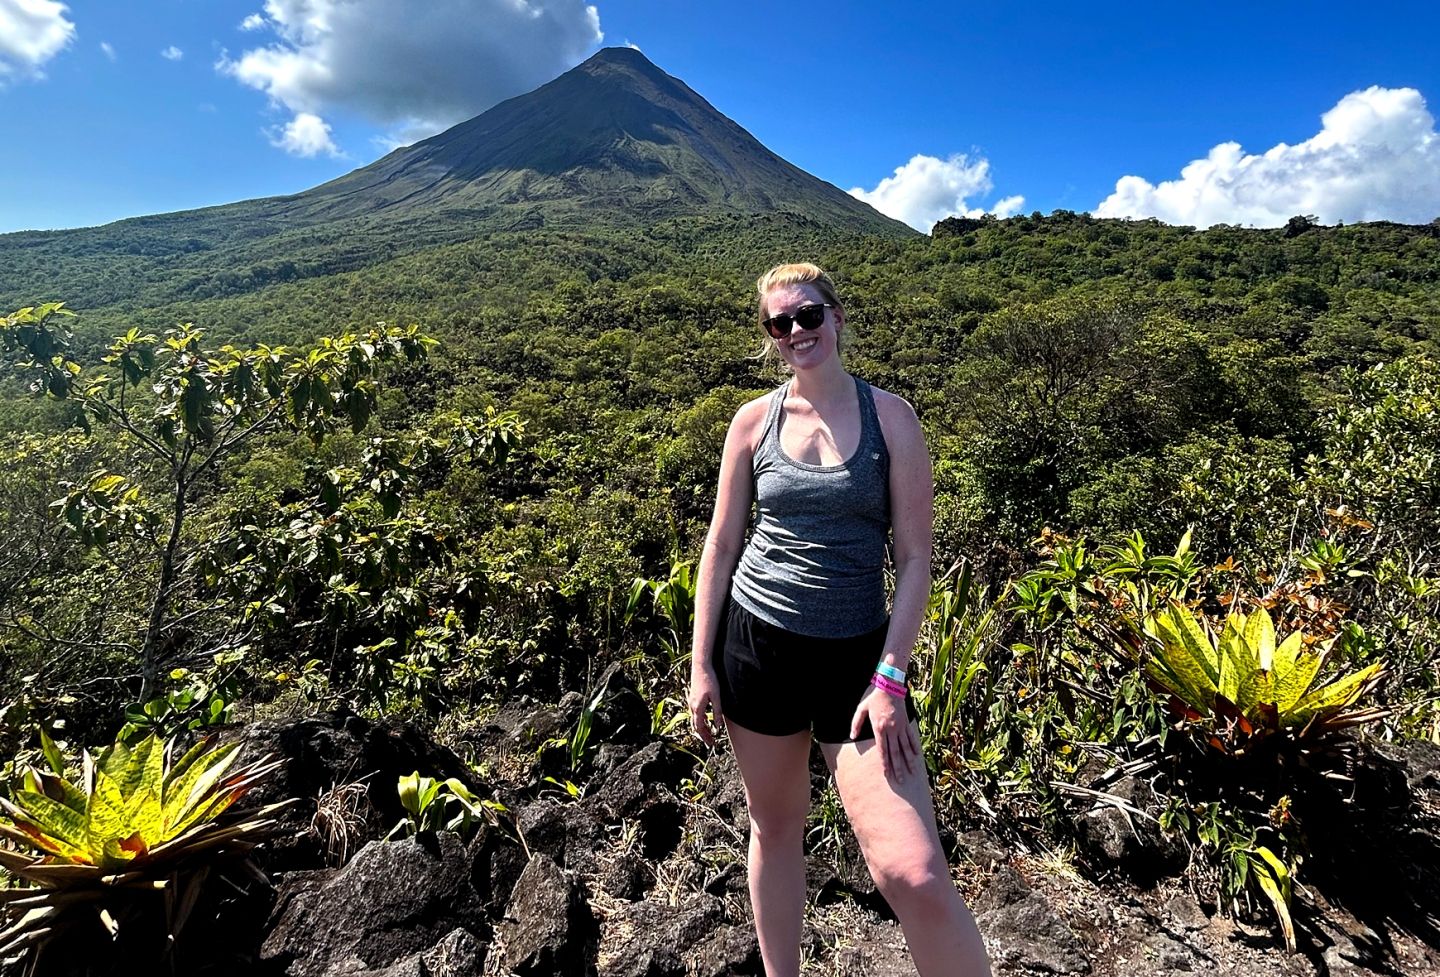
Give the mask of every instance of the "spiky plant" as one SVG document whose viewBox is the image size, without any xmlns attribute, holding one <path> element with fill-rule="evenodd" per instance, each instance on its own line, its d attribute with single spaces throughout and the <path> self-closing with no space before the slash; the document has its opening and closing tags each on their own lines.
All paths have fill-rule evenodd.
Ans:
<svg viewBox="0 0 1440 977">
<path fill-rule="evenodd" d="M 247 855 L 277 824 L 270 816 L 285 804 L 272 804 L 239 819 L 221 816 L 251 788 L 281 765 L 268 757 L 236 767 L 236 744 L 213 748 L 213 739 L 204 739 L 176 759 L 173 744 L 150 735 L 130 748 L 118 742 L 95 756 L 83 751 L 78 778 L 69 780 L 65 759 L 55 743 L 42 732 L 41 741 L 48 769 L 30 766 L 9 799 L 0 798 L 0 866 L 23 885 L 0 891 L 0 960 L 15 961 L 43 946 L 73 924 L 97 918 L 114 937 L 132 916 L 154 909 L 154 895 L 163 895 L 165 922 L 172 938 L 180 930 L 199 896 L 204 880 L 216 864 L 247 865 Z"/>
<path fill-rule="evenodd" d="M 1178 603 L 1151 617 L 1145 630 L 1153 640 L 1153 653 L 1145 663 L 1147 675 L 1172 696 L 1172 709 L 1186 720 L 1205 727 L 1209 745 L 1228 753 L 1242 753 L 1263 737 L 1284 732 L 1301 739 L 1377 720 L 1390 713 L 1384 707 L 1356 708 L 1356 704 L 1386 677 L 1380 662 L 1323 682 L 1317 682 L 1334 639 L 1316 643 L 1316 650 L 1308 650 L 1303 631 L 1293 631 L 1278 645 L 1272 619 L 1263 606 L 1248 615 L 1237 611 L 1229 614 L 1218 637 L 1209 630 L 1205 620 Z"/>
</svg>

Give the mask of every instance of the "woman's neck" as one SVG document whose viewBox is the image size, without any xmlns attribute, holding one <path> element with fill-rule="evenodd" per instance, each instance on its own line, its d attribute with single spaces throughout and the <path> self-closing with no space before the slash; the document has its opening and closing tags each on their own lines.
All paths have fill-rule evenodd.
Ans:
<svg viewBox="0 0 1440 977">
<path fill-rule="evenodd" d="M 792 388 L 792 393 L 815 405 L 827 404 L 850 396 L 854 388 L 854 379 L 845 371 L 838 355 L 825 363 L 810 369 L 795 372 Z"/>
</svg>

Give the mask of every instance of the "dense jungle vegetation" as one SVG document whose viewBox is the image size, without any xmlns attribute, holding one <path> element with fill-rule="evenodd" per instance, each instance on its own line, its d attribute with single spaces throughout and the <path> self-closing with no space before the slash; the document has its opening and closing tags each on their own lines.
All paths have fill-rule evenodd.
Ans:
<svg viewBox="0 0 1440 977">
<path fill-rule="evenodd" d="M 5 327 L 0 429 L 0 744 L 16 760 L 34 756 L 36 726 L 76 746 L 348 702 L 367 713 L 407 715 L 453 738 L 504 700 L 591 690 L 613 663 L 652 705 L 655 731 L 682 738 L 693 577 L 727 424 L 736 406 L 781 381 L 758 359 L 751 282 L 776 260 L 815 259 L 837 278 L 850 322 L 848 368 L 916 404 L 936 466 L 935 595 L 914 679 L 942 817 L 953 826 L 983 822 L 1006 837 L 1064 843 L 1072 810 L 1119 768 L 1156 770 L 1161 823 L 1192 851 L 1187 868 L 1224 902 L 1267 897 L 1283 906 L 1313 840 L 1297 829 L 1326 787 L 1289 761 L 1365 737 L 1440 737 L 1440 225 L 1323 227 L 1301 216 L 1281 230 L 1181 228 L 1060 213 L 1002 220 L 949 219 L 929 237 L 842 237 L 785 217 L 677 219 L 644 229 L 505 231 L 446 243 L 291 235 L 280 254 L 254 243 L 149 246 L 140 227 L 129 255 L 90 249 L 83 236 L 43 241 L 0 282 Z M 570 786 L 584 790 L 588 743 L 580 737 Z"/>
</svg>

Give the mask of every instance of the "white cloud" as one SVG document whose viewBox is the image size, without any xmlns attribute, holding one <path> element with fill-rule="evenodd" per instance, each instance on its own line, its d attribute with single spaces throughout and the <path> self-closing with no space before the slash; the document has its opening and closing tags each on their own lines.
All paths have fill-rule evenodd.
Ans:
<svg viewBox="0 0 1440 977">
<path fill-rule="evenodd" d="M 1323 223 L 1387 220 L 1422 224 L 1440 215 L 1440 134 L 1420 92 L 1411 88 L 1390 89 L 1375 86 L 1348 94 L 1322 116 L 1322 130 L 1298 145 L 1279 144 L 1261 154 L 1246 154 L 1237 142 L 1217 144 L 1204 159 L 1192 161 L 1182 169 L 1179 178 L 1155 184 L 1130 174 L 1117 181 L 1115 191 L 1096 207 L 1097 217 L 1155 217 L 1172 224 L 1206 227 L 1218 223 L 1279 227 L 1294 215 L 1315 215 Z"/>
<path fill-rule="evenodd" d="M 323 153 L 333 156 L 341 155 L 332 139 L 330 126 L 313 113 L 298 113 L 287 125 L 268 131 L 271 144 L 291 154 L 309 158 Z"/>
<path fill-rule="evenodd" d="M 182 59 L 184 55 L 183 51 L 174 45 L 171 45 L 161 51 L 161 56 L 167 60 L 178 61 Z"/>
<path fill-rule="evenodd" d="M 12 78 L 43 78 L 42 66 L 68 45 L 75 35 L 75 24 L 66 18 L 67 6 L 55 0 L 0 0 L 0 87 Z"/>
<path fill-rule="evenodd" d="M 223 54 L 216 67 L 293 112 L 319 116 L 336 110 L 353 112 L 391 129 L 391 138 L 414 140 L 476 115 L 504 99 L 528 91 L 573 66 L 602 40 L 597 9 L 581 0 L 430 0 L 425 4 L 398 4 L 390 0 L 266 0 L 263 19 L 256 13 L 241 23 L 245 29 L 268 29 L 276 35 L 273 43 L 245 51 L 235 59 Z"/>
<path fill-rule="evenodd" d="M 239 26 L 240 31 L 253 31 L 258 30 L 264 27 L 266 23 L 264 16 L 258 13 L 252 13 L 243 20 Z"/>
<path fill-rule="evenodd" d="M 849 193 L 884 214 L 902 221 L 923 232 L 928 232 L 937 221 L 950 216 L 978 217 L 990 212 L 999 217 L 1011 216 L 1024 205 L 1024 196 L 1008 196 L 988 208 L 979 205 L 971 206 L 967 199 L 986 195 L 993 189 L 989 160 L 977 157 L 972 161 L 966 154 L 955 154 L 944 160 L 919 153 L 871 190 L 852 188 Z"/>
<path fill-rule="evenodd" d="M 106 58 L 113 63 L 117 60 L 117 55 L 112 45 L 109 42 L 103 41 L 99 43 L 99 48 Z"/>
</svg>

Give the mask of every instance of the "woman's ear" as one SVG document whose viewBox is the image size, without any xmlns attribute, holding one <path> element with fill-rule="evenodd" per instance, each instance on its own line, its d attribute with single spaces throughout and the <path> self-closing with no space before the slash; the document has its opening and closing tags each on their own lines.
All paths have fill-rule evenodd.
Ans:
<svg viewBox="0 0 1440 977">
<path fill-rule="evenodd" d="M 835 322 L 835 327 L 838 334 L 845 324 L 845 318 L 843 308 L 837 305 L 832 310 Z"/>
</svg>

